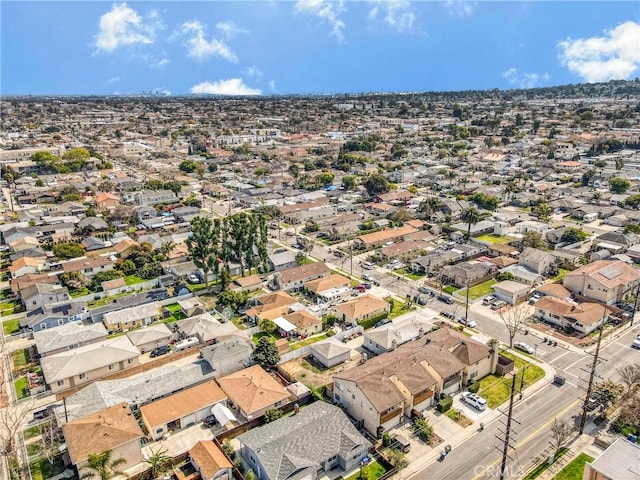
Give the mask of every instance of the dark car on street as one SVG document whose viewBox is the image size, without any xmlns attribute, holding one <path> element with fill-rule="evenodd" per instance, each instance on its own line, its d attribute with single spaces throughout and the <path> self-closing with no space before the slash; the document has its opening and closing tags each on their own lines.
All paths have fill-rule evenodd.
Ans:
<svg viewBox="0 0 640 480">
<path fill-rule="evenodd" d="M 156 348 L 151 351 L 150 357 L 153 358 L 163 355 L 168 354 L 170 351 L 170 347 L 166 346 L 162 346 Z"/>
</svg>

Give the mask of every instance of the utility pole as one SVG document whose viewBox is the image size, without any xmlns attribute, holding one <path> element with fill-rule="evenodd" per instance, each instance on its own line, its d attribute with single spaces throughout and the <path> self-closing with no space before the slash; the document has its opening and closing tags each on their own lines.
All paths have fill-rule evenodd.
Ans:
<svg viewBox="0 0 640 480">
<path fill-rule="evenodd" d="M 586 392 L 586 396 L 582 408 L 582 415 L 580 424 L 579 433 L 581 435 L 583 434 L 586 423 L 587 417 L 587 407 L 588 401 L 591 395 L 597 365 L 599 357 L 601 343 L 604 327 L 604 318 L 606 315 L 606 309 L 604 314 L 600 328 L 595 352 L 592 365 L 591 367 L 590 376 Z"/>
<path fill-rule="evenodd" d="M 469 321 L 468 313 L 469 309 L 469 286 L 470 282 L 468 278 L 467 277 L 466 286 L 466 294 L 465 313 L 465 320 L 468 325 Z"/>
<path fill-rule="evenodd" d="M 515 394 L 516 378 L 515 373 L 512 377 L 511 389 L 507 416 L 507 420 L 505 428 L 505 436 L 503 446 L 499 480 L 505 480 L 505 474 L 507 458 L 509 458 L 508 452 L 511 447 L 510 443 L 511 429 L 511 424 L 513 420 L 513 409 Z"/>
<path fill-rule="evenodd" d="M 630 324 L 630 326 L 633 326 L 634 322 L 635 314 L 637 309 L 640 293 L 640 282 L 639 280 L 635 293 L 634 298 L 634 302 L 632 314 Z"/>
</svg>

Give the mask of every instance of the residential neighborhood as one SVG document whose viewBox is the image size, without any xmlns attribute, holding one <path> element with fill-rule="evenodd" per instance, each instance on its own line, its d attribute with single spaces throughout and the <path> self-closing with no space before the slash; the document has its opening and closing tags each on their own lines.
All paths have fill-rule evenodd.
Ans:
<svg viewBox="0 0 640 480">
<path fill-rule="evenodd" d="M 640 332 L 636 316 L 640 291 L 640 84 L 632 80 L 539 89 L 445 93 L 241 98 L 157 97 L 2 97 L 0 237 L 3 352 L 0 427 L 4 479 L 102 478 L 217 480 L 495 478 L 507 420 L 519 436 L 504 443 L 512 454 L 508 478 L 523 478 L 541 465 L 553 472 L 584 454 L 585 478 L 627 479 L 610 465 L 637 454 L 640 425 Z"/>
</svg>

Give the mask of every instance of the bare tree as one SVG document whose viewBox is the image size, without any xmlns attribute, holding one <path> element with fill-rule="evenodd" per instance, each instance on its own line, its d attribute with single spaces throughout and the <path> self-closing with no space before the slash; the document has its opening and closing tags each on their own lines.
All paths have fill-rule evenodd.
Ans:
<svg viewBox="0 0 640 480">
<path fill-rule="evenodd" d="M 41 452 L 52 466 L 55 462 L 55 456 L 59 453 L 60 437 L 60 430 L 55 414 L 50 421 L 44 422 L 38 426 L 41 436 Z"/>
<path fill-rule="evenodd" d="M 517 332 L 523 329 L 529 322 L 529 317 L 526 306 L 523 302 L 505 310 L 500 312 L 500 316 L 507 329 L 509 337 L 509 347 L 512 348 L 514 338 Z"/>
<path fill-rule="evenodd" d="M 555 418 L 550 428 L 552 437 L 550 441 L 552 447 L 554 451 L 554 459 L 565 444 L 573 433 L 573 429 L 565 420 L 559 420 Z"/>
<path fill-rule="evenodd" d="M 5 463 L 15 476 L 15 478 L 24 478 L 24 472 L 28 467 L 27 460 L 21 453 L 19 449 L 20 438 L 22 427 L 26 422 L 34 405 L 33 401 L 31 399 L 18 403 L 13 403 L 5 408 L 0 409 L 0 456 L 4 457 Z"/>
<path fill-rule="evenodd" d="M 640 364 L 625 364 L 617 369 L 617 373 L 618 373 L 622 382 L 626 385 L 627 389 L 627 393 L 631 392 L 631 391 L 636 385 L 640 384 Z"/>
</svg>

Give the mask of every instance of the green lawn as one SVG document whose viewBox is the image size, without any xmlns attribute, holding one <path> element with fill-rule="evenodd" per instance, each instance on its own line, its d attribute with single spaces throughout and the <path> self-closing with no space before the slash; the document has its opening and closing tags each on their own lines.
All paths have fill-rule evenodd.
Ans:
<svg viewBox="0 0 640 480">
<path fill-rule="evenodd" d="M 83 289 L 75 290 L 70 290 L 69 294 L 71 298 L 75 298 L 88 295 L 91 293 L 86 287 L 81 288 Z"/>
<path fill-rule="evenodd" d="M 27 349 L 21 349 L 13 352 L 11 354 L 14 369 L 18 369 L 23 367 L 30 363 L 31 359 L 29 353 Z"/>
<path fill-rule="evenodd" d="M 388 316 L 391 318 L 394 318 L 410 311 L 411 311 L 411 308 L 407 306 L 407 304 L 394 299 L 393 307 L 391 311 Z"/>
<path fill-rule="evenodd" d="M 145 279 L 137 275 L 133 274 L 124 277 L 126 285 L 133 285 L 139 283 L 141 283 L 147 281 L 147 279 Z"/>
<path fill-rule="evenodd" d="M 559 274 L 554 277 L 553 278 L 554 281 L 560 281 L 569 271 L 569 270 L 561 268 L 559 268 L 558 270 Z"/>
<path fill-rule="evenodd" d="M 29 456 L 34 456 L 38 455 L 41 451 L 41 443 L 39 442 L 35 442 L 27 445 L 27 452 Z"/>
<path fill-rule="evenodd" d="M 260 332 L 257 333 L 252 336 L 252 343 L 257 344 L 261 337 L 269 337 L 273 340 L 276 341 L 283 337 L 281 337 L 276 333 L 271 335 L 266 332 Z"/>
<path fill-rule="evenodd" d="M 16 307 L 15 303 L 11 302 L 3 302 L 1 303 L 0 304 L 0 316 L 6 316 L 11 315 L 16 312 L 15 311 Z"/>
<path fill-rule="evenodd" d="M 20 378 L 14 382 L 14 385 L 17 397 L 19 400 L 27 397 L 29 392 L 27 379 L 26 377 L 22 377 Z"/>
<path fill-rule="evenodd" d="M 23 433 L 24 439 L 26 440 L 37 436 L 40 435 L 40 427 L 38 426 L 33 426 L 24 430 Z"/>
<path fill-rule="evenodd" d="M 165 308 L 173 314 L 177 313 L 181 311 L 181 308 L 179 304 L 178 303 L 175 303 L 167 305 L 163 308 Z"/>
<path fill-rule="evenodd" d="M 29 467 L 31 472 L 32 480 L 44 480 L 60 474 L 66 470 L 62 459 L 62 455 L 58 455 L 55 459 L 53 466 L 45 459 L 39 459 L 30 463 Z"/>
<path fill-rule="evenodd" d="M 423 273 L 415 273 L 410 271 L 405 268 L 403 268 L 398 270 L 397 269 L 396 273 L 400 274 L 412 280 L 417 280 L 415 281 L 422 279 L 427 274 Z"/>
<path fill-rule="evenodd" d="M 581 480 L 583 476 L 584 469 L 587 462 L 592 462 L 594 458 L 584 453 L 583 452 L 567 465 L 556 475 L 555 480 Z"/>
<path fill-rule="evenodd" d="M 188 284 L 187 287 L 188 290 L 193 293 L 194 292 L 205 289 L 206 288 L 206 284 L 204 283 L 201 283 L 197 284 Z"/>
<path fill-rule="evenodd" d="M 11 335 L 18 332 L 20 330 L 20 326 L 18 318 L 13 320 L 8 320 L 3 322 L 3 330 L 5 335 Z"/>
<path fill-rule="evenodd" d="M 523 480 L 533 480 L 537 478 L 551 466 L 546 460 L 540 464 L 535 467 L 528 475 L 523 478 Z M 563 456 L 568 450 L 568 448 L 562 448 L 556 456 L 556 460 Z"/>
<path fill-rule="evenodd" d="M 442 288 L 443 292 L 448 294 L 451 295 L 458 290 L 458 287 L 457 287 L 453 285 L 447 285 Z"/>
<path fill-rule="evenodd" d="M 295 350 L 303 347 L 317 342 L 323 340 L 327 338 L 327 334 L 323 334 L 321 335 L 307 338 L 304 340 L 291 344 L 290 347 L 291 350 Z"/>
<path fill-rule="evenodd" d="M 367 475 L 365 478 L 369 480 L 376 480 L 381 477 L 386 473 L 386 469 L 377 461 L 374 461 L 363 467 Z M 361 477 L 361 473 L 359 469 L 357 472 L 350 476 L 344 480 L 359 480 Z"/>
<path fill-rule="evenodd" d="M 489 294 L 493 293 L 492 286 L 498 282 L 494 279 L 490 279 L 469 289 L 469 300 L 476 300 Z M 466 297 L 466 289 L 461 289 L 457 291 L 458 295 L 464 298 Z"/>
<path fill-rule="evenodd" d="M 480 389 L 478 393 L 487 400 L 489 408 L 495 408 L 505 402 L 509 397 L 511 382 L 511 377 L 502 377 L 495 375 L 489 375 L 480 380 Z M 522 374 L 522 369 L 526 366 L 524 374 L 525 389 L 529 386 L 544 377 L 544 370 L 537 366 L 520 358 L 503 351 L 500 352 L 503 356 L 511 358 L 515 363 L 518 370 L 518 375 L 515 388 L 519 388 Z"/>
<path fill-rule="evenodd" d="M 479 239 L 477 240 L 488 242 L 490 243 L 507 244 L 516 239 L 509 236 L 503 236 L 491 234 L 485 234 L 475 238 Z"/>
<path fill-rule="evenodd" d="M 168 323 L 173 323 L 183 319 L 187 317 L 186 316 L 183 312 L 179 311 L 174 313 L 173 313 L 168 317 L 164 319 L 163 318 L 163 322 Z"/>
</svg>

